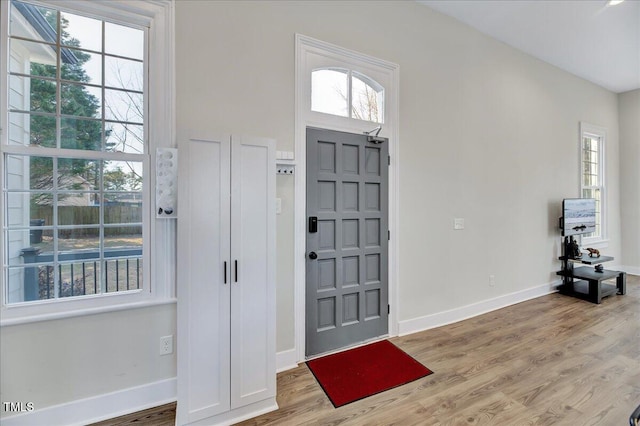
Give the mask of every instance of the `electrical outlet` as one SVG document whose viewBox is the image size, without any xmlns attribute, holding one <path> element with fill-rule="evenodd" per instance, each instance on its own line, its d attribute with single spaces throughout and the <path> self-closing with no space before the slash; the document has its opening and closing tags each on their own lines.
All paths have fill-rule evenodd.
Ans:
<svg viewBox="0 0 640 426">
<path fill-rule="evenodd" d="M 463 230 L 465 227 L 465 223 L 464 218 L 454 218 L 454 230 Z"/>
<path fill-rule="evenodd" d="M 170 336 L 164 336 L 160 338 L 160 343 L 159 354 L 162 355 L 167 355 L 173 353 L 173 335 L 168 335 Z"/>
<path fill-rule="evenodd" d="M 489 285 L 491 286 L 495 286 L 495 275 L 490 275 L 489 278 Z"/>
</svg>

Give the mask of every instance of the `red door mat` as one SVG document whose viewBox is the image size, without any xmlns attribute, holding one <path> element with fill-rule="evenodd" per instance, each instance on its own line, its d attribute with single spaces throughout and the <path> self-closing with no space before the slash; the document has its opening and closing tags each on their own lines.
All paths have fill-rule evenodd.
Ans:
<svg viewBox="0 0 640 426">
<path fill-rule="evenodd" d="M 430 370 L 391 343 L 385 340 L 349 350 L 315 359 L 306 363 L 331 401 L 336 408 L 355 401 L 413 381 L 431 374 Z"/>
</svg>

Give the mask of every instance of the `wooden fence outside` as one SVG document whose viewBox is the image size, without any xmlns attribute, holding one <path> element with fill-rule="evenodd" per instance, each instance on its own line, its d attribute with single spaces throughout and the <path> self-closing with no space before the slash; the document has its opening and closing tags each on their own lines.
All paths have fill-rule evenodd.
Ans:
<svg viewBox="0 0 640 426">
<path fill-rule="evenodd" d="M 99 236 L 100 210 L 100 206 L 58 206 L 58 225 L 91 225 L 96 224 L 96 228 L 77 228 L 66 230 L 62 229 L 58 231 L 61 238 L 92 237 Z M 117 224 L 142 223 L 142 209 L 140 206 L 118 205 L 108 205 L 104 207 L 104 224 Z M 44 220 L 44 226 L 51 226 L 54 224 L 53 219 L 53 206 L 32 206 L 32 218 L 37 219 Z M 123 227 L 111 227 L 105 228 L 105 236 L 114 236 L 135 234 L 140 232 L 138 228 L 121 226 Z M 52 230 L 43 230 L 42 234 L 45 236 L 52 236 Z"/>
</svg>

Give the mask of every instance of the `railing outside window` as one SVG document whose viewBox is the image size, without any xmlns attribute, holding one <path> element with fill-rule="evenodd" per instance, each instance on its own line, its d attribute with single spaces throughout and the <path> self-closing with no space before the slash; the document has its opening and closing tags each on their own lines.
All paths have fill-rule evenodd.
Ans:
<svg viewBox="0 0 640 426">
<path fill-rule="evenodd" d="M 56 268 L 50 265 L 53 259 L 53 253 L 42 253 L 36 248 L 30 247 L 22 250 L 22 255 L 25 266 L 24 281 L 25 301 L 51 299 L 57 297 L 61 298 L 122 291 L 139 290 L 142 285 L 142 250 L 134 248 L 109 250 L 104 252 L 104 260 L 100 261 L 100 251 L 90 251 L 63 253 L 58 255 L 59 263 Z M 100 280 L 101 269 L 104 274 L 104 280 Z M 57 273 L 57 288 L 55 285 Z M 100 285 L 105 282 L 104 288 Z"/>
</svg>

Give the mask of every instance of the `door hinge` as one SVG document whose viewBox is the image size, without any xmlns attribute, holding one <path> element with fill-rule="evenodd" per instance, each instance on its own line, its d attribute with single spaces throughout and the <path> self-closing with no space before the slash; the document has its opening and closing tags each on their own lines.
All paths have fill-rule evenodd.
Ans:
<svg viewBox="0 0 640 426">
<path fill-rule="evenodd" d="M 391 165 L 391 158 L 392 157 L 388 156 L 388 165 Z"/>
<path fill-rule="evenodd" d="M 388 303 L 388 314 L 390 314 L 390 306 Z"/>
<path fill-rule="evenodd" d="M 388 230 L 388 239 L 390 242 L 390 230 Z"/>
</svg>

